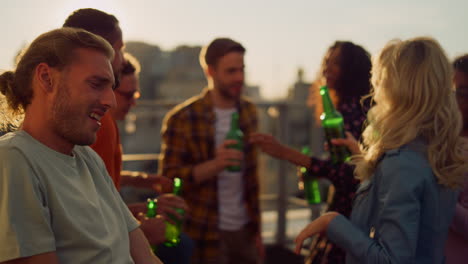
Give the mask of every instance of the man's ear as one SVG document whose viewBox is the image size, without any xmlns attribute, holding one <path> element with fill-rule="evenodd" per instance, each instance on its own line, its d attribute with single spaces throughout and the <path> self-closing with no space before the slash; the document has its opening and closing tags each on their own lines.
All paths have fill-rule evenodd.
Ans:
<svg viewBox="0 0 468 264">
<path fill-rule="evenodd" d="M 211 77 L 214 75 L 215 71 L 214 67 L 210 65 L 207 65 L 206 69 L 206 73 L 205 73 L 208 77 L 212 78 Z"/>
<path fill-rule="evenodd" d="M 55 75 L 54 77 L 55 70 L 45 63 L 40 63 L 36 68 L 35 72 L 35 76 L 34 76 L 38 85 L 44 92 L 48 93 L 53 91 L 54 79 Z"/>
</svg>

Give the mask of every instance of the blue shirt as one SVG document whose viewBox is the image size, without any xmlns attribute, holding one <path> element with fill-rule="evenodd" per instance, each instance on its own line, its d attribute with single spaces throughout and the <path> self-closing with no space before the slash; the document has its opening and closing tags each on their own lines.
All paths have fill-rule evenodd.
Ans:
<svg viewBox="0 0 468 264">
<path fill-rule="evenodd" d="M 428 161 L 426 155 L 425 145 L 419 141 L 415 141 L 400 148 L 386 152 L 377 166 L 373 177 L 361 184 L 356 194 L 350 221 L 341 215 L 332 220 L 327 230 L 328 237 L 347 252 L 346 263 L 444 263 L 444 247 L 448 230 L 455 208 L 457 192 L 439 185 Z"/>
</svg>

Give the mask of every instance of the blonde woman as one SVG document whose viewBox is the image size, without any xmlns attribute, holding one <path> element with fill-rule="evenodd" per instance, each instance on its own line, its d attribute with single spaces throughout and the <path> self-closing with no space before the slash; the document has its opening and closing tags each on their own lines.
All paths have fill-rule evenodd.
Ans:
<svg viewBox="0 0 468 264">
<path fill-rule="evenodd" d="M 350 220 L 335 212 L 325 214 L 308 225 L 296 238 L 296 252 L 300 251 L 304 239 L 319 233 L 326 233 L 329 239 L 347 251 L 346 263 L 444 263 L 443 251 L 448 229 L 455 209 L 457 189 L 463 183 L 463 174 L 468 169 L 467 157 L 462 154 L 467 148 L 467 142 L 460 135 L 462 123 L 451 81 L 451 65 L 439 44 L 431 38 L 417 38 L 411 40 L 390 42 L 381 52 L 374 64 L 372 72 L 373 90 L 371 94 L 375 104 L 368 113 L 368 125 L 363 134 L 362 154 L 355 160 L 356 165 L 355 174 L 362 182 L 356 194 Z"/>
</svg>

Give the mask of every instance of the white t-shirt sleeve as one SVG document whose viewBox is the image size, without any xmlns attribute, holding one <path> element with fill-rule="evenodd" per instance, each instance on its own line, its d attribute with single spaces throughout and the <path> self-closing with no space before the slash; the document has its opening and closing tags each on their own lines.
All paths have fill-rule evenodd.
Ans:
<svg viewBox="0 0 468 264">
<path fill-rule="evenodd" d="M 53 232 L 51 226 L 51 217 L 47 202 L 44 194 L 45 190 L 27 160 L 19 150 L 7 147 L 0 149 L 0 258 L 0 262 L 18 258 L 30 256 L 55 251 L 55 241 Z"/>
</svg>

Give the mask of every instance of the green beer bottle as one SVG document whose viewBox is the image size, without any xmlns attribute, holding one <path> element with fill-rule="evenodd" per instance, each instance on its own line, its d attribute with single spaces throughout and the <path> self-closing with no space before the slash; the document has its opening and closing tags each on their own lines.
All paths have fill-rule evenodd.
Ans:
<svg viewBox="0 0 468 264">
<path fill-rule="evenodd" d="M 243 151 L 243 139 L 244 135 L 239 126 L 239 114 L 238 112 L 234 112 L 231 116 L 231 125 L 230 129 L 227 134 L 226 139 L 232 140 L 236 140 L 238 144 L 233 144 L 228 147 L 229 148 L 235 149 L 241 151 Z M 226 168 L 228 171 L 233 172 L 237 172 L 241 171 L 241 167 L 242 166 L 239 165 L 235 166 L 230 166 Z"/>
<path fill-rule="evenodd" d="M 152 218 L 156 217 L 157 213 L 157 200 L 148 198 L 147 201 L 147 208 L 146 217 L 151 218 Z M 151 245 L 151 248 L 154 253 L 155 255 L 157 250 L 157 245 Z"/>
<path fill-rule="evenodd" d="M 333 164 L 342 163 L 349 160 L 351 155 L 348 149 L 344 146 L 336 146 L 331 143 L 331 139 L 338 138 L 345 138 L 344 120 L 341 114 L 335 108 L 331 100 L 327 86 L 322 86 L 320 89 L 320 94 L 322 97 L 323 108 L 323 112 L 320 118 L 324 129 L 330 152 L 330 157 Z"/>
<path fill-rule="evenodd" d="M 182 225 L 182 221 L 174 217 L 168 216 L 176 223 L 174 224 L 166 220 L 165 227 L 165 239 L 164 245 L 170 247 L 177 246 L 180 242 L 180 236 Z M 147 199 L 147 210 L 146 215 L 148 218 L 152 218 L 156 217 L 157 213 L 157 199 Z M 178 195 L 178 197 L 181 193 L 182 185 L 182 180 L 179 178 L 175 178 L 174 181 L 173 194 Z M 184 213 L 184 209 L 176 208 L 177 213 L 183 215 Z M 156 255 L 157 245 L 151 245 L 152 250 Z"/>
<path fill-rule="evenodd" d="M 305 193 L 305 197 L 309 205 L 316 204 L 320 204 L 321 202 L 321 195 L 319 185 L 318 178 L 313 175 L 312 174 L 306 167 L 300 167 L 300 171 L 303 181 L 304 189 Z M 310 156 L 311 154 L 310 148 L 306 146 L 304 146 L 301 151 L 304 155 Z"/>
<path fill-rule="evenodd" d="M 166 224 L 165 236 L 166 240 L 164 243 L 165 246 L 172 247 L 177 246 L 180 242 L 180 237 L 182 226 L 182 221 L 170 215 L 169 217 L 174 221 L 174 224 L 167 221 Z M 173 184 L 173 194 L 180 196 L 182 191 L 182 180 L 179 178 L 174 178 Z M 177 208 L 175 208 L 176 212 L 180 215 L 182 215 L 185 213 L 183 209 Z"/>
</svg>

